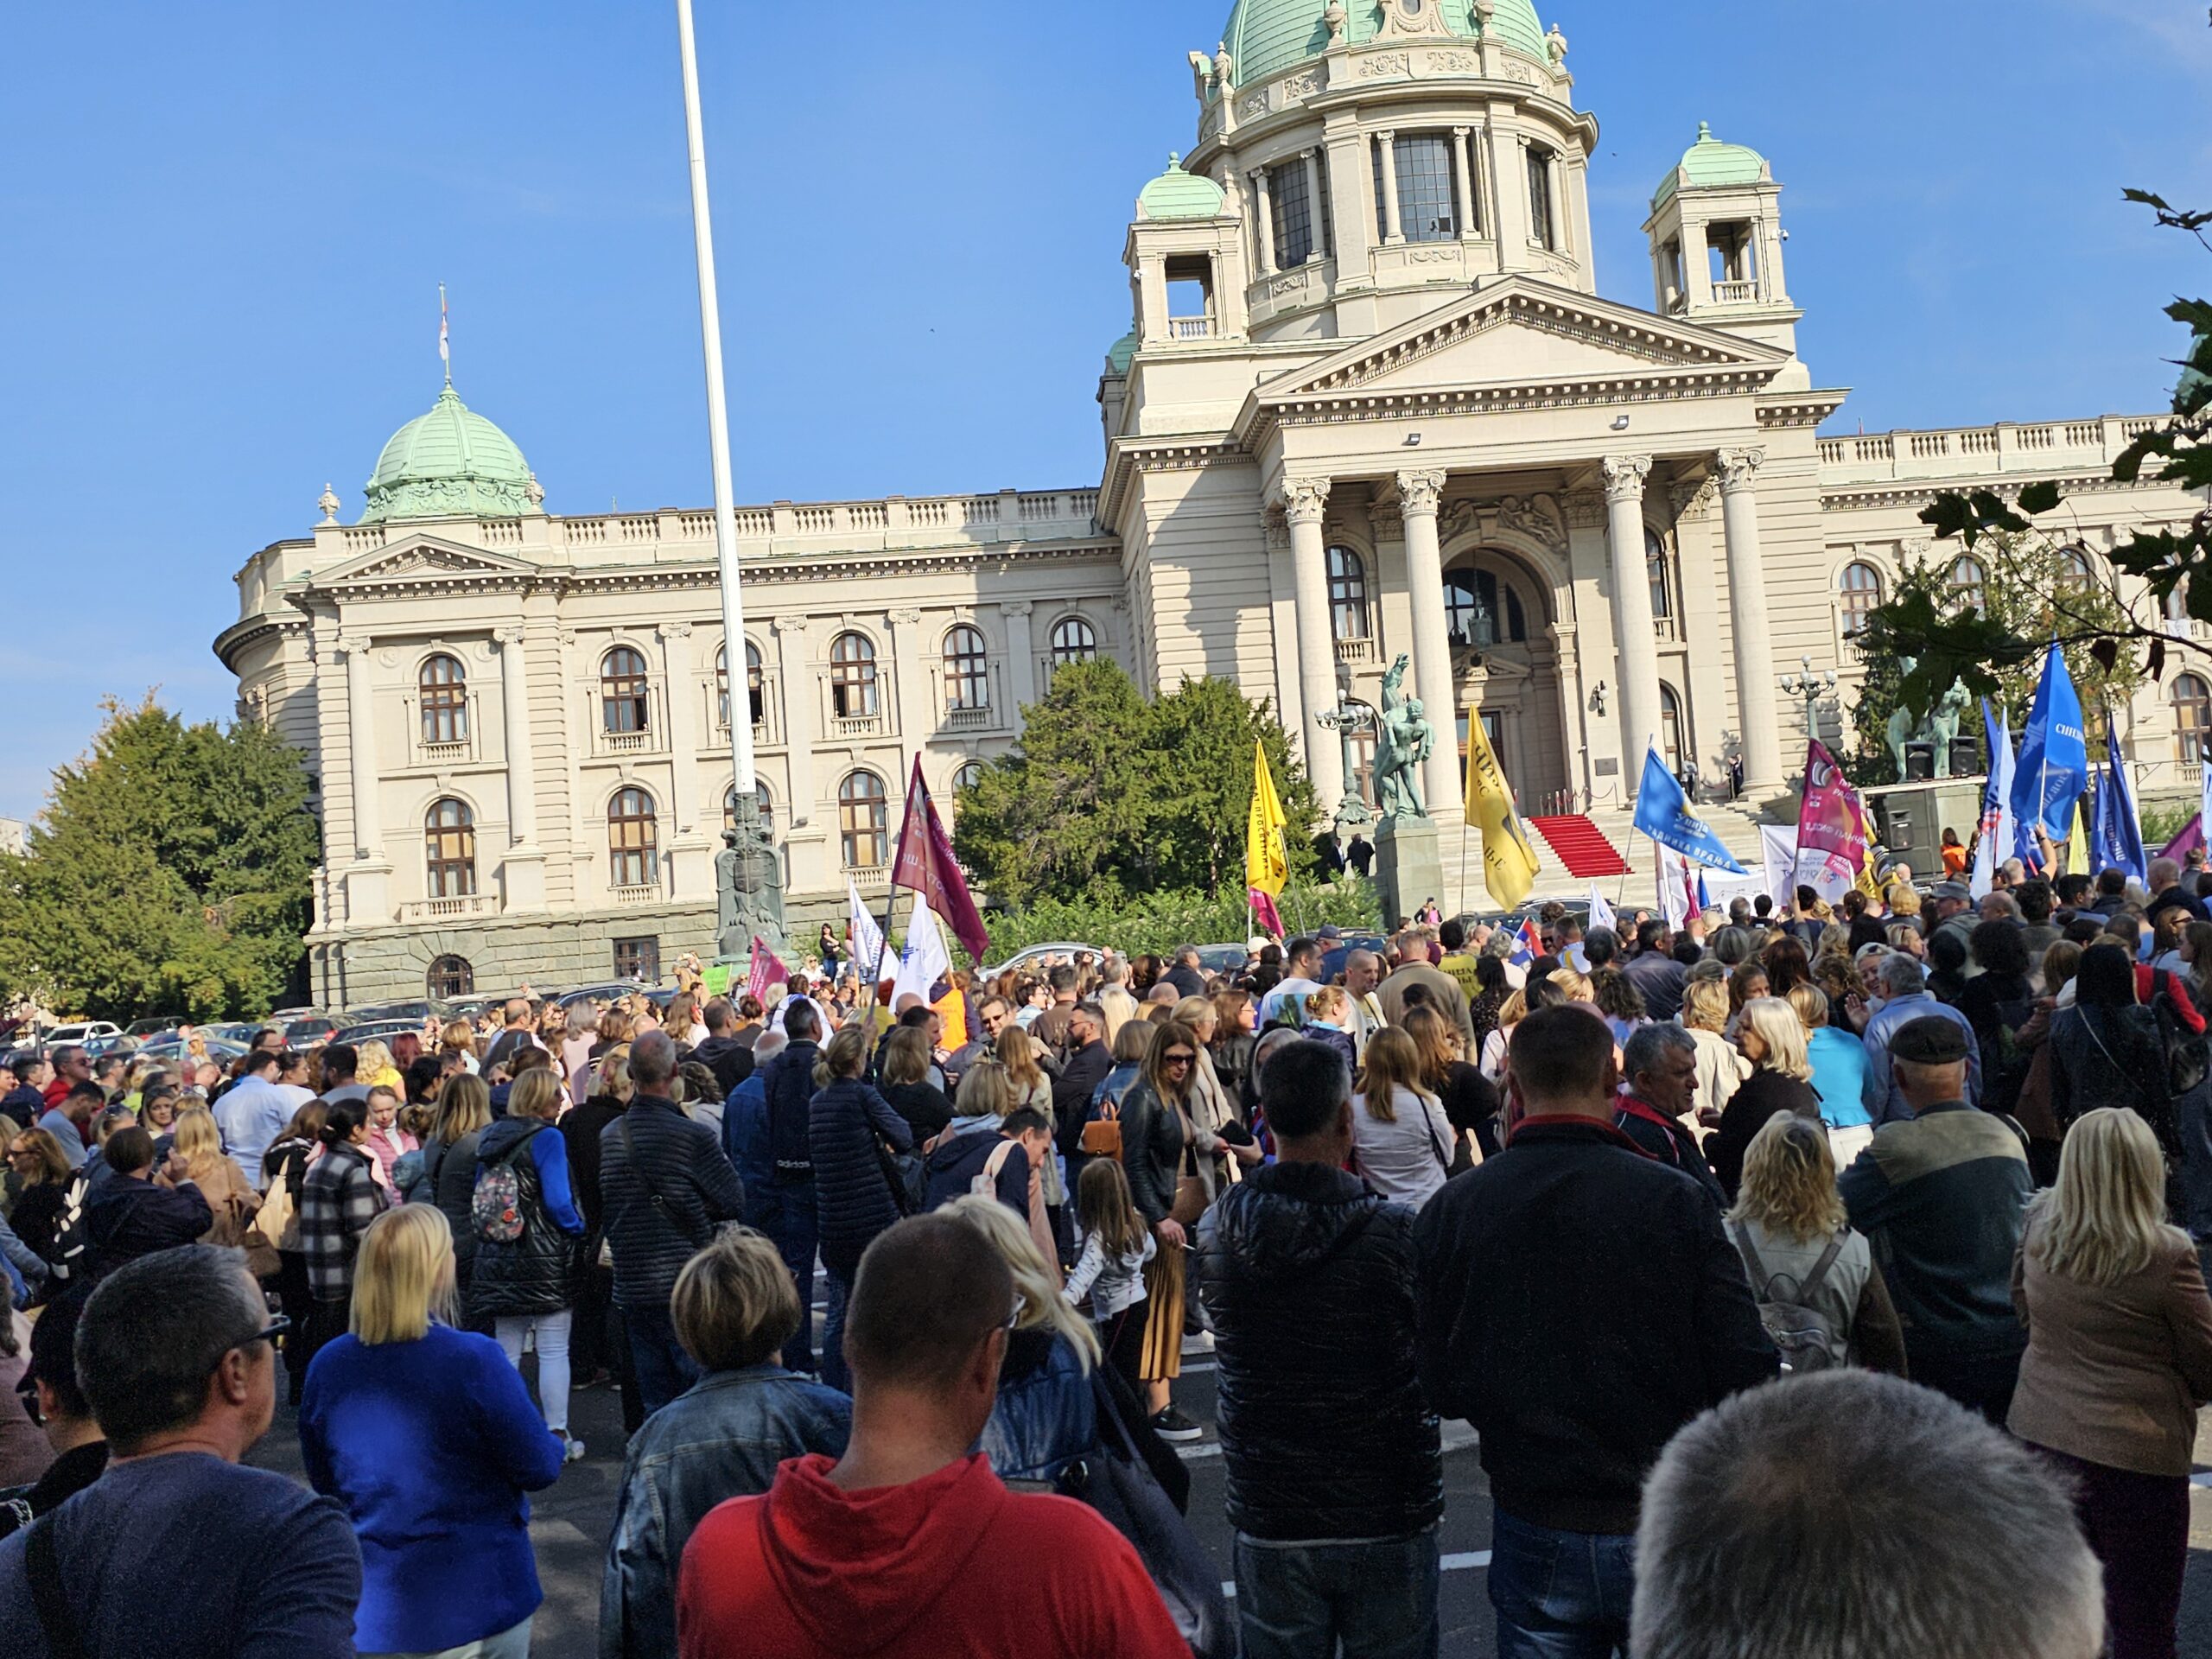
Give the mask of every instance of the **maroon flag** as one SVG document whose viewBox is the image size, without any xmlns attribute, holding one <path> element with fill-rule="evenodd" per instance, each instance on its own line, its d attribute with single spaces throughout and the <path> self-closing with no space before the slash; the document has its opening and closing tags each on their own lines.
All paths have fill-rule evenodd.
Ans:
<svg viewBox="0 0 2212 1659">
<path fill-rule="evenodd" d="M 767 947 L 764 940 L 756 934 L 752 940 L 747 990 L 755 1000 L 764 1001 L 767 991 L 772 985 L 788 982 L 788 973 L 781 961 Z"/>
<path fill-rule="evenodd" d="M 913 768 L 890 884 L 918 893 L 937 916 L 944 920 L 976 964 L 986 961 L 988 947 L 987 933 L 926 786 L 918 755 Z"/>
<path fill-rule="evenodd" d="M 1259 925 L 1270 937 L 1280 939 L 1286 937 L 1278 909 L 1273 898 L 1258 888 L 1249 888 L 1248 893 L 1248 905 Z"/>
</svg>

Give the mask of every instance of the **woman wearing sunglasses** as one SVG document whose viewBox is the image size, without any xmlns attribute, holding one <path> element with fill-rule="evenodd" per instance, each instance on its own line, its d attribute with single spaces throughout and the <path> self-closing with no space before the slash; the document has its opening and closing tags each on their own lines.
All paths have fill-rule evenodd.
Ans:
<svg viewBox="0 0 2212 1659">
<path fill-rule="evenodd" d="M 1193 1162 L 1198 1137 L 1189 1118 L 1202 1042 L 1189 1026 L 1171 1021 L 1157 1027 L 1137 1078 L 1121 1103 L 1122 1160 L 1135 1205 L 1154 1233 L 1160 1247 L 1144 1269 L 1148 1312 L 1140 1371 L 1147 1385 L 1146 1407 L 1155 1431 L 1164 1439 L 1185 1442 L 1201 1438 L 1204 1431 L 1172 1404 L 1172 1382 L 1179 1374 L 1185 1316 L 1187 1231 L 1204 1212 L 1206 1190 Z"/>
</svg>

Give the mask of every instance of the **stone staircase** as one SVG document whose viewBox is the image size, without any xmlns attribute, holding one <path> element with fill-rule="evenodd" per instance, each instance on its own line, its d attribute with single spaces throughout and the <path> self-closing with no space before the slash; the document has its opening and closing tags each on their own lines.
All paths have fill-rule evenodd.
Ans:
<svg viewBox="0 0 2212 1659">
<path fill-rule="evenodd" d="M 1629 873 L 1595 878 L 1608 902 L 1647 906 L 1655 899 L 1653 843 L 1633 830 L 1633 814 L 1625 809 L 1600 807 L 1583 815 L 1583 820 L 1611 848 Z M 1440 825 L 1439 849 L 1446 893 L 1446 909 L 1483 912 L 1497 909 L 1483 883 L 1480 831 L 1455 824 Z M 1764 867 L 1758 827 L 1763 817 L 1757 804 L 1747 802 L 1737 804 L 1701 803 L 1697 809 L 1706 823 L 1749 873 L 1758 874 Z M 1575 875 L 1529 820 L 1541 863 L 1530 901 L 1549 899 L 1576 899 L 1587 898 L 1592 877 Z"/>
</svg>

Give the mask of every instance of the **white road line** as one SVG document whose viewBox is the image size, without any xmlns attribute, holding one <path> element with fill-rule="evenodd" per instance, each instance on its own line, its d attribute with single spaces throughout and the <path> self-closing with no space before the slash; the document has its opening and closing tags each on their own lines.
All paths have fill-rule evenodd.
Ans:
<svg viewBox="0 0 2212 1659">
<path fill-rule="evenodd" d="M 1440 1559 L 1440 1569 L 1444 1572 L 1456 1572 L 1486 1568 L 1491 1561 L 1492 1552 L 1485 1550 L 1444 1554 Z M 1224 1597 L 1233 1599 L 1237 1593 L 1234 1580 L 1224 1581 L 1222 1591 Z"/>
<path fill-rule="evenodd" d="M 1440 1444 L 1441 1452 L 1447 1454 L 1477 1446 L 1479 1438 L 1471 1426 L 1464 1421 L 1453 1421 L 1443 1424 Z M 1186 1463 L 1219 1459 L 1224 1453 L 1219 1440 L 1214 1440 L 1204 1443 L 1177 1446 L 1177 1455 Z"/>
</svg>

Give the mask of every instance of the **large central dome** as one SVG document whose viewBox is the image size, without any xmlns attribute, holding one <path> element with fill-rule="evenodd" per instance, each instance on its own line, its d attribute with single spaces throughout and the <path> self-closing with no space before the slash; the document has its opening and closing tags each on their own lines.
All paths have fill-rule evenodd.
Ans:
<svg viewBox="0 0 2212 1659">
<path fill-rule="evenodd" d="M 518 447 L 495 423 L 467 409 L 448 382 L 431 410 L 404 425 L 385 445 L 366 490 L 368 508 L 360 522 L 366 524 L 404 519 L 445 517 L 516 517 L 535 510 L 536 480 Z"/>
<path fill-rule="evenodd" d="M 1237 86 L 1255 84 L 1306 60 L 1320 57 L 1329 44 L 1329 32 L 1324 18 L 1330 0 L 1238 0 L 1226 26 L 1224 41 L 1234 59 L 1233 79 Z M 1547 59 L 1544 33 L 1531 0 L 1497 0 L 1492 27 L 1500 39 L 1541 63 Z M 1347 37 L 1354 45 L 1374 39 L 1382 28 L 1382 7 L 1379 0 L 1346 0 L 1348 16 Z M 1481 32 L 1474 16 L 1473 0 L 1428 0 L 1438 8 L 1446 30 L 1465 38 L 1477 39 Z"/>
</svg>

